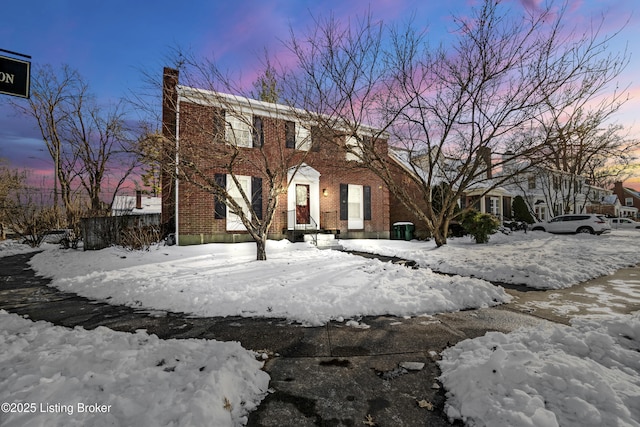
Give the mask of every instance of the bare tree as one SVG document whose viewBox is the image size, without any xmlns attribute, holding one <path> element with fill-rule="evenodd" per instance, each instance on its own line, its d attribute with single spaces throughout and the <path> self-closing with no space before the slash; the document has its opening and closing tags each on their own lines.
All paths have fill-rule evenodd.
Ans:
<svg viewBox="0 0 640 427">
<path fill-rule="evenodd" d="M 54 162 L 54 206 L 58 206 L 60 198 L 69 218 L 74 216 L 75 206 L 74 195 L 79 187 L 83 188 L 89 198 L 92 210 L 99 210 L 102 206 L 101 195 L 104 190 L 105 179 L 111 174 L 116 178 L 116 191 L 124 182 L 132 170 L 133 164 L 127 153 L 123 113 L 120 107 L 106 109 L 98 106 L 89 90 L 88 86 L 78 72 L 65 65 L 57 70 L 48 64 L 35 69 L 31 84 L 31 98 L 26 101 L 11 101 L 12 105 L 20 112 L 32 117 L 36 120 L 49 153 Z M 123 163 L 115 160 L 124 157 Z"/>
<path fill-rule="evenodd" d="M 172 197 L 171 190 L 176 181 L 181 183 L 181 194 L 190 191 L 213 195 L 216 202 L 216 216 L 230 214 L 257 244 L 256 260 L 265 260 L 267 236 L 277 210 L 280 196 L 286 194 L 290 182 L 304 162 L 309 150 L 301 149 L 303 144 L 308 144 L 310 136 L 298 140 L 295 149 L 287 148 L 284 136 L 289 132 L 281 117 L 294 116 L 288 107 L 231 94 L 242 94 L 242 90 L 223 74 L 212 61 L 198 59 L 181 55 L 180 81 L 184 84 L 177 87 L 178 71 L 165 69 L 164 104 L 170 118 L 165 117 L 164 138 L 163 184 L 163 197 Z M 261 94 L 270 100 L 276 95 L 275 86 L 270 83 L 263 87 L 260 82 L 273 82 L 266 74 L 259 83 Z M 284 137 L 264 142 L 266 128 Z M 179 123 L 175 121 L 175 111 L 180 111 Z M 246 181 L 247 173 L 251 173 L 251 182 Z M 179 140 L 175 139 L 179 127 Z"/>
<path fill-rule="evenodd" d="M 632 147 L 638 142 L 629 138 L 623 127 L 613 122 L 616 113 L 629 99 L 628 87 L 619 87 L 617 79 L 628 64 L 626 52 L 619 54 L 607 53 L 609 43 L 617 34 L 600 37 L 603 20 L 599 25 L 572 42 L 572 52 L 576 52 L 572 66 L 581 78 L 566 81 L 561 91 L 549 93 L 545 100 L 546 108 L 545 113 L 539 117 L 536 131 L 545 143 L 538 155 L 539 164 L 548 171 L 550 192 L 555 195 L 558 208 L 556 214 L 572 211 L 578 202 L 575 197 L 586 201 L 593 190 L 592 186 L 611 187 L 614 181 L 627 174 L 631 163 L 634 159 Z"/>
<path fill-rule="evenodd" d="M 595 201 L 599 202 L 602 195 L 600 189 L 589 184 L 586 178 L 539 165 L 528 169 L 526 174 L 515 175 L 510 182 L 510 186 L 517 189 L 518 193 L 522 194 L 530 212 L 541 222 L 549 217 L 574 212 L 582 212 L 587 204 Z"/>
<path fill-rule="evenodd" d="M 272 64 L 265 51 L 266 63 L 264 71 L 253 84 L 255 92 L 251 92 L 252 98 L 263 101 L 272 103 L 276 103 L 280 102 L 280 98 L 282 91 L 281 83 L 278 82 L 278 73 L 275 67 Z"/>
<path fill-rule="evenodd" d="M 349 149 L 380 177 L 394 194 L 428 226 L 438 246 L 445 245 L 449 223 L 457 215 L 456 208 L 462 195 L 472 186 L 484 188 L 486 193 L 508 181 L 510 177 L 505 171 L 498 176 L 492 176 L 491 169 L 505 169 L 505 162 L 531 168 L 538 161 L 535 155 L 546 141 L 519 137 L 523 130 L 536 126 L 555 104 L 548 102 L 564 94 L 563 103 L 580 102 L 586 93 L 565 89 L 583 86 L 584 81 L 605 79 L 622 58 L 608 53 L 607 38 L 600 39 L 597 30 L 583 37 L 576 37 L 562 28 L 564 9 L 532 9 L 514 14 L 502 1 L 486 0 L 467 17 L 454 17 L 453 43 L 431 49 L 423 35 L 412 26 L 389 28 L 369 17 L 352 24 L 342 24 L 333 19 L 319 21 L 311 33 L 301 37 L 293 34 L 288 45 L 297 58 L 298 72 L 289 76 L 286 95 L 308 111 L 322 111 L 325 120 L 337 123 L 357 140 Z M 397 149 L 391 151 L 398 161 L 394 163 L 368 139 L 357 137 L 365 123 L 380 129 L 371 139 L 382 138 L 387 131 Z M 433 198 L 435 186 L 441 186 L 436 203 Z M 511 166 L 510 174 L 522 173 L 522 169 Z M 410 174 L 398 173 L 398 164 Z M 409 188 L 417 189 L 418 198 Z M 517 164 L 516 159 L 529 159 Z"/>
<path fill-rule="evenodd" d="M 78 72 L 65 65 L 57 72 L 50 64 L 35 68 L 31 81 L 31 97 L 26 101 L 10 101 L 16 110 L 36 120 L 47 149 L 54 163 L 54 178 L 53 201 L 54 206 L 58 206 L 60 198 L 65 209 L 72 205 L 73 192 L 72 187 L 72 182 L 76 177 L 76 171 L 78 158 L 77 153 L 69 146 L 64 129 L 70 118 L 69 104 L 84 90 L 84 85 Z"/>
<path fill-rule="evenodd" d="M 26 172 L 12 169 L 5 165 L 3 160 L 0 158 L 0 240 L 5 240 L 8 226 L 11 222 L 12 210 L 15 204 L 15 197 L 19 190 L 25 185 L 26 177 Z"/>
<path fill-rule="evenodd" d="M 27 184 L 28 174 L 27 170 L 20 171 L 0 164 L 0 239 L 6 239 L 6 233 L 9 229 L 25 243 L 33 247 L 39 247 L 49 232 L 58 226 L 61 221 L 59 208 L 51 205 L 49 196 L 41 192 L 39 188 L 31 187 Z"/>
<path fill-rule="evenodd" d="M 126 127 L 125 113 L 120 104 L 105 109 L 97 105 L 92 97 L 88 97 L 83 93 L 78 96 L 73 104 L 73 110 L 72 115 L 73 119 L 69 121 L 69 142 L 78 156 L 78 163 L 77 174 L 81 184 L 89 198 L 91 212 L 95 214 L 109 210 L 115 196 L 119 190 L 124 184 L 138 164 L 138 157 L 133 155 L 134 145 Z M 105 191 L 105 181 L 113 176 L 116 183 L 111 190 L 111 198 L 106 204 L 101 197 Z"/>
<path fill-rule="evenodd" d="M 149 188 L 150 193 L 153 197 L 160 195 L 161 191 L 162 152 L 164 136 L 159 132 L 146 129 L 137 141 L 135 149 L 139 156 L 142 170 L 141 177 L 143 186 Z"/>
</svg>

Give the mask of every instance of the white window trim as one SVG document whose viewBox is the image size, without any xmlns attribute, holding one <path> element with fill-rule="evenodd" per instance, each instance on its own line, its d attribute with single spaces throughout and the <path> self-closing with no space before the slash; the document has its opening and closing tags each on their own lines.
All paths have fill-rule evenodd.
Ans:
<svg viewBox="0 0 640 427">
<path fill-rule="evenodd" d="M 299 123 L 295 122 L 294 124 L 295 130 L 295 145 L 296 149 L 305 151 L 309 151 L 311 147 L 311 134 L 310 130 Z"/>
<path fill-rule="evenodd" d="M 348 184 L 348 198 L 347 202 L 348 210 L 348 221 L 347 228 L 353 230 L 359 230 L 364 229 L 364 190 L 363 185 Z M 359 212 L 353 212 L 351 209 L 351 199 L 356 192 L 356 190 L 359 194 Z"/>
<path fill-rule="evenodd" d="M 500 198 L 495 196 L 490 196 L 489 199 L 489 205 L 490 203 L 489 209 L 490 213 L 498 217 L 500 217 Z"/>
<path fill-rule="evenodd" d="M 626 197 L 625 200 L 625 206 L 630 207 L 634 206 L 633 205 L 633 198 L 631 197 Z"/>
<path fill-rule="evenodd" d="M 362 148 L 358 140 L 355 136 L 347 136 L 345 142 L 347 148 L 354 152 L 347 152 L 345 159 L 348 161 L 353 161 L 362 162 Z"/>
<path fill-rule="evenodd" d="M 253 146 L 252 135 L 252 128 L 250 124 L 252 121 L 252 116 L 249 114 L 231 114 L 228 112 L 225 113 L 225 140 L 233 146 L 250 148 Z"/>
</svg>

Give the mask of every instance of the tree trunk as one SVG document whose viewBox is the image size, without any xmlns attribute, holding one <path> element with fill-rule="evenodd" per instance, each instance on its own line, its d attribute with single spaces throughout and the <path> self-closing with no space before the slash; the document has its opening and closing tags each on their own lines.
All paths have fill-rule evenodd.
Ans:
<svg viewBox="0 0 640 427">
<path fill-rule="evenodd" d="M 443 229 L 442 225 L 439 226 L 434 228 L 433 233 L 433 237 L 435 241 L 437 247 L 441 247 L 447 243 L 447 238 L 446 233 Z"/>
<path fill-rule="evenodd" d="M 266 249 L 267 235 L 266 237 L 266 234 L 255 239 L 256 245 L 256 260 L 260 261 L 263 260 L 267 260 Z"/>
</svg>

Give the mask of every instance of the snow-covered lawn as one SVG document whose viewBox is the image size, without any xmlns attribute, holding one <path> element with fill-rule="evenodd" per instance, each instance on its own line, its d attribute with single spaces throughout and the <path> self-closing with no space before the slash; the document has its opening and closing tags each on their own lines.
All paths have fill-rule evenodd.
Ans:
<svg viewBox="0 0 640 427">
<path fill-rule="evenodd" d="M 47 250 L 34 256 L 30 264 L 38 274 L 53 278 L 52 286 L 91 298 L 135 307 L 186 313 L 198 316 L 236 316 L 286 318 L 306 325 L 319 326 L 329 321 L 361 316 L 390 314 L 400 316 L 413 316 L 489 306 L 509 301 L 511 297 L 501 288 L 482 280 L 458 276 L 452 277 L 435 274 L 427 268 L 414 270 L 398 265 L 331 250 L 321 251 L 306 243 L 293 244 L 287 241 L 268 241 L 268 261 L 255 261 L 255 243 L 213 244 L 184 247 L 172 246 L 159 246 L 147 252 L 130 252 L 117 248 L 110 248 L 99 251 Z"/>
<path fill-rule="evenodd" d="M 0 414 L 0 426 L 143 426 L 147 427 L 170 426 L 235 426 L 245 423 L 248 412 L 255 409 L 267 392 L 269 377 L 252 353 L 242 348 L 239 343 L 198 340 L 163 340 L 141 331 L 134 334 L 118 332 L 102 327 L 89 331 L 79 328 L 72 329 L 54 326 L 46 322 L 33 322 L 0 309 L 0 400 L 3 404 Z"/>
<path fill-rule="evenodd" d="M 436 249 L 432 242 L 373 240 L 342 240 L 347 248 L 416 260 L 421 267 L 416 270 L 335 251 L 320 251 L 308 245 L 269 241 L 267 262 L 255 261 L 255 244 L 206 245 L 186 247 L 155 246 L 148 252 L 129 252 L 116 247 L 94 252 L 62 250 L 50 245 L 32 259 L 32 266 L 39 274 L 53 278 L 52 286 L 96 299 L 148 309 L 180 311 L 202 316 L 232 315 L 282 317 L 308 325 L 320 325 L 330 321 L 377 314 L 412 316 L 500 304 L 511 299 L 504 290 L 485 281 L 517 283 L 543 289 L 560 289 L 640 263 L 640 232 L 616 231 L 604 236 L 577 235 L 557 236 L 544 233 L 493 235 L 488 245 L 477 245 L 467 238 L 453 239 L 444 247 Z M 101 328 L 94 331 L 60 328 L 0 312 L 0 398 L 6 402 L 30 402 L 71 405 L 75 415 L 56 414 L 36 415 L 56 425 L 110 425 L 112 419 L 138 425 L 198 425 L 199 416 L 216 426 L 242 423 L 244 415 L 261 401 L 269 378 L 259 370 L 259 363 L 236 343 L 160 340 L 143 332 L 128 335 Z M 640 426 L 640 313 L 633 315 L 575 319 L 572 325 L 519 330 L 510 334 L 494 333 L 461 342 L 443 352 L 441 380 L 448 392 L 447 413 L 452 418 L 461 418 L 471 425 L 552 426 Z M 112 405 L 111 413 L 77 413 L 77 403 Z M 26 251 L 23 246 L 0 244 L 0 256 Z M 10 413 L 7 425 L 22 425 L 24 415 Z M 462 275 L 450 277 L 435 274 L 430 270 Z"/>
<path fill-rule="evenodd" d="M 577 235 L 555 235 L 542 232 L 517 232 L 510 235 L 497 234 L 492 235 L 488 244 L 477 244 L 470 238 L 450 239 L 447 245 L 436 249 L 433 242 L 385 240 L 341 240 L 342 245 L 347 249 L 400 257 L 417 261 L 420 266 L 427 267 L 439 272 L 479 278 L 490 281 L 525 285 L 540 289 L 557 289 L 566 288 L 596 277 L 613 273 L 620 268 L 637 265 L 640 261 L 640 232 L 635 230 L 615 230 L 611 233 L 598 236 L 581 234 Z"/>
<path fill-rule="evenodd" d="M 561 326 L 519 330 L 508 334 L 490 332 L 479 338 L 463 341 L 443 352 L 443 359 L 439 362 L 442 373 L 440 379 L 447 390 L 447 413 L 449 417 L 466 421 L 469 425 L 484 426 L 640 426 L 640 312 L 632 315 L 616 316 L 598 320 L 581 318 L 574 320 L 571 327 Z"/>
</svg>

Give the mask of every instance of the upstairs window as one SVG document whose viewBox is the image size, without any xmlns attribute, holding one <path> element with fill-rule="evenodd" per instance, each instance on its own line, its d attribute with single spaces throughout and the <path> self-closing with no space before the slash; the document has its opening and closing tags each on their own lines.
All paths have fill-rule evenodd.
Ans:
<svg viewBox="0 0 640 427">
<path fill-rule="evenodd" d="M 528 182 L 528 189 L 531 190 L 536 188 L 536 178 L 533 176 L 529 176 L 527 180 Z"/>
<path fill-rule="evenodd" d="M 345 142 L 347 151 L 346 156 L 346 161 L 355 161 L 362 162 L 362 147 L 356 136 L 348 136 Z"/>
<path fill-rule="evenodd" d="M 225 139 L 229 144 L 239 147 L 247 147 L 249 148 L 253 146 L 253 126 L 249 125 L 252 123 L 252 118 L 250 115 L 238 114 L 231 114 L 227 112 L 226 116 Z"/>
<path fill-rule="evenodd" d="M 629 197 L 625 198 L 625 206 L 633 206 L 633 199 L 632 197 Z"/>
<path fill-rule="evenodd" d="M 311 145 L 311 135 L 310 130 L 299 124 L 292 121 L 285 121 L 285 128 L 286 148 L 293 148 L 301 150 L 308 151 Z"/>
</svg>

